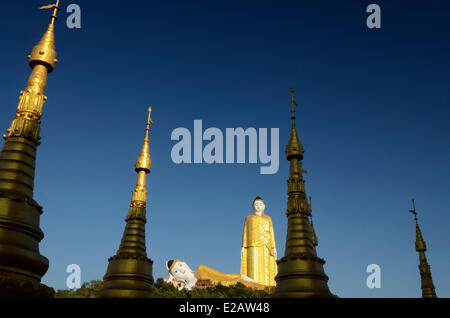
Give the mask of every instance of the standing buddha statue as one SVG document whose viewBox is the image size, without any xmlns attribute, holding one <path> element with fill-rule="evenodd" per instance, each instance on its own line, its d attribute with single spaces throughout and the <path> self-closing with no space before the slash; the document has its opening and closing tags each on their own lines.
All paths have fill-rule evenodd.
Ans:
<svg viewBox="0 0 450 318">
<path fill-rule="evenodd" d="M 276 260 L 277 254 L 273 227 L 271 217 L 264 213 L 265 207 L 264 200 L 258 196 L 253 202 L 253 207 L 254 213 L 246 217 L 244 227 L 241 255 L 241 274 L 247 276 L 260 284 L 271 286 L 275 286 L 276 284 L 274 279 L 277 273 L 277 265 Z"/>
</svg>

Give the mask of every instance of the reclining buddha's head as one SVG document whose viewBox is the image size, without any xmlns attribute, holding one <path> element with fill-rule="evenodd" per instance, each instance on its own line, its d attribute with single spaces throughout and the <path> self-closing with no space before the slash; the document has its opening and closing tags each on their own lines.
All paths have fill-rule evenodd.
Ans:
<svg viewBox="0 0 450 318">
<path fill-rule="evenodd" d="M 174 259 L 176 260 L 170 260 L 166 262 L 166 268 L 171 276 L 176 280 L 179 281 L 185 281 L 190 279 L 194 276 L 192 271 L 186 263 L 179 259 Z"/>
</svg>

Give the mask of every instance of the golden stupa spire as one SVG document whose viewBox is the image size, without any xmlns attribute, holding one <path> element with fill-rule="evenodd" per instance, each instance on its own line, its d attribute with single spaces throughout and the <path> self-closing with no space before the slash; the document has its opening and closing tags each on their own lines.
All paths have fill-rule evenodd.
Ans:
<svg viewBox="0 0 450 318">
<path fill-rule="evenodd" d="M 54 294 L 54 290 L 40 283 L 42 277 L 48 269 L 49 261 L 39 253 L 39 242 L 43 239 L 44 234 L 39 227 L 39 219 L 44 209 L 33 199 L 36 156 L 37 147 L 40 143 L 40 127 L 43 106 L 47 98 L 44 93 L 47 82 L 47 74 L 52 72 L 57 61 L 54 36 L 54 23 L 58 9 L 59 1 L 55 4 L 41 8 L 46 9 L 53 9 L 50 24 L 41 39 L 28 57 L 32 71 L 24 91 L 21 91 L 15 117 L 4 135 L 5 143 L 0 153 L 0 297 L 48 297 Z"/>
<path fill-rule="evenodd" d="M 425 253 L 427 249 L 426 244 L 424 240 L 418 223 L 417 212 L 416 212 L 414 199 L 412 199 L 413 209 L 408 211 L 414 215 L 416 226 L 416 239 L 415 244 L 416 250 L 419 254 L 420 264 L 418 265 L 420 273 L 421 279 L 422 298 L 437 298 L 432 278 L 430 266 L 427 261 Z"/>
<path fill-rule="evenodd" d="M 302 160 L 304 151 L 302 146 L 299 140 L 297 132 L 295 125 L 295 106 L 298 106 L 298 103 L 295 101 L 294 96 L 294 90 L 295 89 L 291 88 L 291 118 L 292 122 L 290 135 L 290 139 L 286 148 L 286 154 L 288 161 L 291 158 L 298 156 L 299 160 Z"/>
<path fill-rule="evenodd" d="M 309 221 L 310 209 L 306 195 L 301 162 L 303 158 L 303 148 L 299 140 L 295 125 L 295 114 L 294 105 L 297 106 L 293 96 L 294 91 L 291 87 L 291 115 L 292 122 L 290 138 L 286 148 L 286 157 L 290 164 L 290 173 L 288 181 L 288 192 L 287 215 L 288 221 L 285 253 L 283 257 L 277 261 L 278 267 L 278 273 L 275 279 L 277 284 L 273 296 L 279 298 L 320 298 L 337 297 L 329 291 L 327 284 L 328 278 L 323 269 L 324 260 L 318 257 L 315 249 L 311 225 Z"/>
<path fill-rule="evenodd" d="M 7 134 L 2 136 L 6 139 L 12 136 L 20 136 L 31 139 L 38 144 L 40 143 L 39 128 L 40 130 L 40 119 L 42 115 L 42 108 L 47 98 L 44 94 L 47 80 L 47 74 L 52 72 L 56 63 L 58 62 L 55 48 L 54 29 L 54 21 L 57 19 L 56 14 L 59 9 L 59 0 L 55 4 L 42 7 L 40 9 L 53 9 L 53 13 L 51 16 L 51 22 L 38 44 L 32 49 L 32 53 L 28 57 L 30 66 L 33 70 L 28 80 L 26 89 L 20 92 L 21 94 L 15 118 L 10 126 L 7 130 Z"/>
<path fill-rule="evenodd" d="M 126 226 L 122 238 L 120 246 L 115 256 L 109 258 L 109 264 L 105 276 L 103 277 L 104 283 L 103 288 L 93 297 L 114 298 L 145 298 L 152 297 L 152 285 L 153 283 L 152 268 L 153 261 L 147 258 L 145 239 L 146 209 L 147 196 L 146 181 L 146 174 L 150 173 L 151 169 L 151 160 L 149 152 L 149 138 L 148 134 L 152 121 L 150 116 L 151 112 L 151 106 L 148 111 L 149 111 L 146 129 L 146 133 L 141 151 L 135 163 L 135 170 L 138 174 L 136 186 L 132 192 L 132 197 L 128 215 L 126 219 Z"/>
<path fill-rule="evenodd" d="M 151 170 L 151 160 L 149 152 L 149 133 L 150 125 L 152 122 L 150 115 L 151 115 L 151 107 L 149 107 L 148 112 L 148 117 L 146 129 L 146 134 L 144 138 L 144 143 L 135 164 L 135 170 L 138 174 L 138 178 L 136 186 L 132 193 L 132 199 L 131 206 L 137 206 L 142 205 L 144 208 L 146 203 L 147 198 L 146 181 L 146 176 Z M 132 212 L 130 208 L 130 213 Z"/>
<path fill-rule="evenodd" d="M 291 94 L 291 117 L 293 125 L 295 126 L 295 118 L 296 120 L 295 113 L 295 107 L 293 106 L 298 106 L 298 103 L 295 101 L 294 96 L 294 89 L 292 86 L 290 90 Z"/>
</svg>

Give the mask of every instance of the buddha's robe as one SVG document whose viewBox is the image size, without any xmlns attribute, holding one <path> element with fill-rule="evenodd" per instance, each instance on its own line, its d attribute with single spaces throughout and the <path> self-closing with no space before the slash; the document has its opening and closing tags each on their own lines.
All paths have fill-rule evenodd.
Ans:
<svg viewBox="0 0 450 318">
<path fill-rule="evenodd" d="M 269 215 L 263 214 L 259 215 L 255 214 L 251 214 L 246 217 L 244 228 L 242 246 L 244 249 L 241 261 L 241 274 L 247 276 L 261 284 L 271 286 L 275 286 L 276 284 L 274 279 L 277 273 L 277 268 L 275 250 L 276 247 L 272 221 Z"/>
<path fill-rule="evenodd" d="M 208 266 L 202 264 L 195 270 L 195 277 L 199 280 L 209 280 L 214 285 L 220 284 L 224 286 L 229 286 L 234 285 L 239 282 L 249 287 L 257 289 L 262 289 L 266 288 L 266 286 L 250 281 L 247 279 L 243 278 L 241 274 L 235 274 L 223 273 Z"/>
</svg>

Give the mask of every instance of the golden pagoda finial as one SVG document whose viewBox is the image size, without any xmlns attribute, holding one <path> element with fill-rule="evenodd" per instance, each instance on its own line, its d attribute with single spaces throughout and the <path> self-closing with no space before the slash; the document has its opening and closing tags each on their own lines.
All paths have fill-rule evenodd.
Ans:
<svg viewBox="0 0 450 318">
<path fill-rule="evenodd" d="M 417 213 L 415 209 L 415 203 L 414 199 L 412 199 L 413 209 L 408 211 L 412 213 L 413 213 L 416 223 L 417 223 L 418 219 L 417 218 Z"/>
<path fill-rule="evenodd" d="M 146 136 L 148 136 L 149 129 L 151 124 L 153 124 L 153 122 L 151 118 L 151 112 L 152 110 L 151 105 L 148 110 L 148 117 L 146 129 Z"/>
<path fill-rule="evenodd" d="M 292 86 L 290 90 L 291 92 L 291 107 L 292 105 L 291 114 L 292 114 L 291 119 L 294 120 L 295 118 L 295 107 L 293 106 L 298 106 L 298 103 L 295 101 L 294 96 L 294 89 Z"/>
<path fill-rule="evenodd" d="M 149 107 L 148 112 L 148 118 L 146 126 L 146 134 L 144 139 L 144 143 L 140 153 L 136 161 L 135 168 L 136 172 L 143 171 L 145 171 L 145 173 L 149 173 L 151 169 L 151 160 L 149 152 L 149 138 L 148 134 L 149 132 L 150 126 L 153 122 L 151 119 L 151 113 L 152 109 L 153 108 Z"/>
<path fill-rule="evenodd" d="M 151 160 L 149 152 L 149 138 L 148 134 L 150 125 L 152 122 L 150 115 L 151 111 L 151 107 L 149 107 L 148 112 L 148 118 L 146 126 L 146 133 L 141 151 L 136 161 L 135 166 L 135 170 L 138 174 L 138 178 L 136 186 L 132 193 L 132 198 L 130 212 L 129 217 L 133 216 L 135 211 L 132 207 L 139 206 L 143 206 L 145 207 L 147 199 L 146 179 L 146 175 L 151 171 Z M 145 219 L 145 214 L 142 218 Z"/>
<path fill-rule="evenodd" d="M 421 278 L 422 298 L 437 298 L 434 285 L 432 280 L 431 269 L 426 257 L 425 252 L 427 249 L 426 244 L 424 240 L 418 223 L 417 212 L 416 212 L 414 199 L 412 199 L 413 207 L 409 212 L 413 213 L 415 219 L 416 225 L 416 239 L 415 243 L 416 251 L 419 252 L 419 258 L 420 262 L 418 266 Z"/>
<path fill-rule="evenodd" d="M 417 212 L 416 212 L 414 199 L 412 199 L 413 209 L 408 211 L 411 212 L 414 216 L 414 217 L 416 225 L 416 243 L 415 243 L 417 252 L 418 251 L 426 251 L 426 244 L 424 240 L 418 223 Z"/>
<path fill-rule="evenodd" d="M 46 5 L 39 8 L 40 9 L 53 9 L 53 12 L 51 16 L 50 15 L 51 21 L 50 25 L 51 24 L 52 25 L 55 23 L 53 22 L 57 20 L 57 15 L 56 15 L 59 10 L 59 0 L 56 0 L 58 1 L 54 4 Z"/>
<path fill-rule="evenodd" d="M 54 27 L 53 23 L 56 17 L 54 13 L 51 23 L 39 42 L 34 46 L 30 55 L 28 55 L 29 65 L 33 70 L 28 80 L 26 89 L 20 92 L 19 103 L 17 109 L 16 115 L 11 125 L 7 130 L 7 134 L 3 135 L 4 139 L 11 137 L 22 137 L 33 140 L 39 145 L 41 136 L 39 136 L 40 124 L 40 119 L 42 115 L 42 110 L 47 98 L 44 93 L 47 82 L 47 74 L 52 72 L 57 62 L 57 54 L 55 48 L 54 31 Z M 56 13 L 59 1 L 55 4 L 46 6 L 40 8 L 46 9 L 53 8 Z"/>
<path fill-rule="evenodd" d="M 295 157 L 299 159 L 303 159 L 303 148 L 299 140 L 297 132 L 295 125 L 295 110 L 294 106 L 298 106 L 298 104 L 295 100 L 293 94 L 295 89 L 291 87 L 291 116 L 292 122 L 290 135 L 290 139 L 286 148 L 285 152 L 288 160 L 291 158 Z"/>
</svg>

